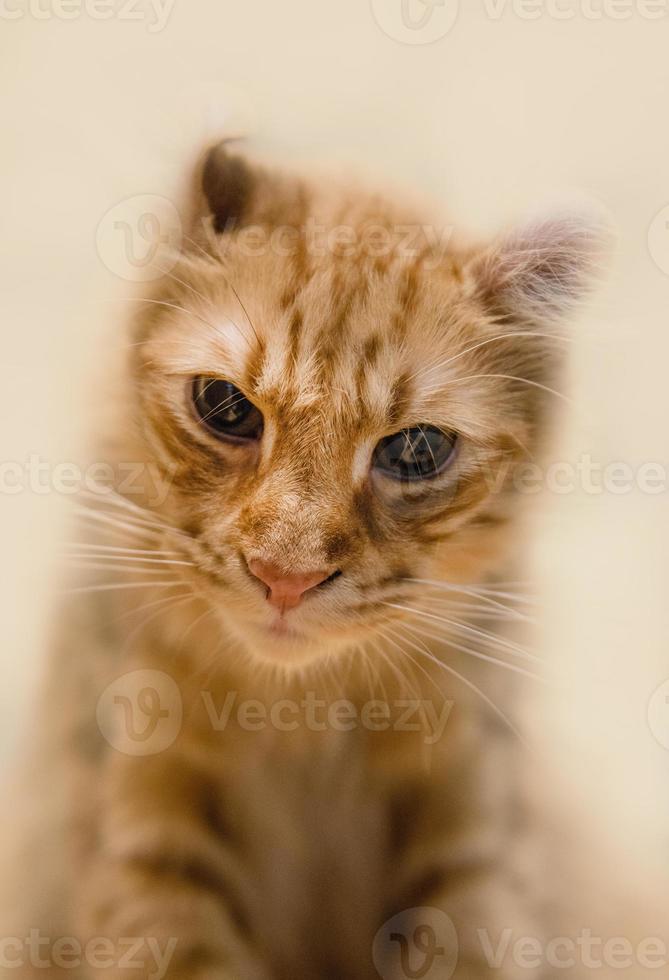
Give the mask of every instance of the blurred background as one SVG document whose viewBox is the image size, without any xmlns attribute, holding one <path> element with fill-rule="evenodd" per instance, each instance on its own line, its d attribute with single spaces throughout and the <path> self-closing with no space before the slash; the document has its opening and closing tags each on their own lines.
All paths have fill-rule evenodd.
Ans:
<svg viewBox="0 0 669 980">
<path fill-rule="evenodd" d="M 46 616 L 53 589 L 54 544 L 66 512 L 62 494 L 17 479 L 31 459 L 52 464 L 76 458 L 79 434 L 86 429 L 94 383 L 115 344 L 123 344 L 129 297 L 141 291 L 103 243 L 111 214 L 127 215 L 127 200 L 151 196 L 179 202 L 192 163 L 204 144 L 222 132 L 249 134 L 259 152 L 282 161 L 323 164 L 433 197 L 450 223 L 473 235 L 486 234 L 564 194 L 590 194 L 609 211 L 620 236 L 606 286 L 574 329 L 568 408 L 555 458 L 573 463 L 587 455 L 597 464 L 625 463 L 635 477 L 628 485 L 547 493 L 533 525 L 533 562 L 541 593 L 539 645 L 565 677 L 558 690 L 535 707 L 533 722 L 555 761 L 545 780 L 589 825 L 620 880 L 662 889 L 669 850 L 669 730 L 667 632 L 669 624 L 669 465 L 667 364 L 669 360 L 669 129 L 665 121 L 669 81 L 669 0 L 465 0 L 345 0 L 318 4 L 308 0 L 227 0 L 5 0 L 0 11 L 2 154 L 0 416 L 3 489 L 0 495 L 2 593 L 0 768 L 7 773 L 20 741 L 35 723 L 30 704 L 48 646 Z M 657 481 L 639 487 L 636 477 L 646 464 L 656 464 Z"/>
</svg>

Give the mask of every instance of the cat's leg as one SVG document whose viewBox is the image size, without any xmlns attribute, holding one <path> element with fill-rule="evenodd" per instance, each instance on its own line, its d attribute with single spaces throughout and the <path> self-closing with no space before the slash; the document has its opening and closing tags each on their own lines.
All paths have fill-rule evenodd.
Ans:
<svg viewBox="0 0 669 980">
<path fill-rule="evenodd" d="M 531 832 L 532 823 L 516 772 L 515 748 L 503 739 L 483 745 L 476 738 L 469 744 L 462 741 L 443 763 L 439 780 L 423 780 L 397 787 L 391 808 L 395 855 L 393 893 L 386 924 L 377 935 L 375 957 L 386 957 L 388 980 L 401 980 L 415 969 L 419 975 L 447 980 L 517 980 L 520 972 L 526 980 L 543 980 L 540 963 L 534 968 L 529 952 L 530 944 L 540 945 L 545 931 L 536 845 Z M 521 970 L 514 957 L 519 943 L 527 941 Z"/>
<path fill-rule="evenodd" d="M 152 758 L 129 758 L 114 754 L 110 765 L 90 871 L 80 894 L 82 931 L 91 954 L 86 956 L 89 975 L 107 980 L 173 980 L 238 980 L 264 980 L 265 972 L 253 954 L 247 913 L 250 878 L 219 818 L 220 795 L 209 774 L 202 772 L 195 761 L 172 749 Z"/>
<path fill-rule="evenodd" d="M 384 980 L 401 980 L 411 975 L 458 980 L 517 980 L 520 971 L 527 980 L 545 980 L 538 961 L 535 967 L 525 947 L 525 958 L 520 965 L 515 958 L 519 943 L 540 943 L 543 931 L 535 916 L 535 897 L 524 879 L 497 860 L 443 860 L 436 849 L 430 864 L 426 865 L 420 878 L 405 892 L 394 906 L 395 911 L 376 936 L 374 959 L 387 964 Z M 409 964 L 417 971 L 414 975 L 406 969 Z"/>
</svg>

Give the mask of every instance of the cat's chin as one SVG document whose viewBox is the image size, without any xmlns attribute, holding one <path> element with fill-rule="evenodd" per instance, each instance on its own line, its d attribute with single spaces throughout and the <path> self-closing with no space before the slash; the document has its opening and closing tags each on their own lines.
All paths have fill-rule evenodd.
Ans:
<svg viewBox="0 0 669 980">
<path fill-rule="evenodd" d="M 350 647 L 351 639 L 343 634 L 339 636 L 317 632 L 306 632 L 293 627 L 282 620 L 267 626 L 254 623 L 239 624 L 234 631 L 250 657 L 266 663 L 288 667 L 301 667 Z"/>
</svg>

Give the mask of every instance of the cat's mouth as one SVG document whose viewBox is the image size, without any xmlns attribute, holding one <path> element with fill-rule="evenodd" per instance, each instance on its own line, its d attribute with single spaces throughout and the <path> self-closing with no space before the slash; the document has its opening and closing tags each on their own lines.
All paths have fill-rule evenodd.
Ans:
<svg viewBox="0 0 669 980">
<path fill-rule="evenodd" d="M 301 631 L 296 629 L 294 625 L 289 622 L 284 616 L 278 616 L 267 624 L 266 631 L 271 637 L 286 638 L 304 638 L 305 634 Z"/>
<path fill-rule="evenodd" d="M 355 634 L 360 628 L 360 623 L 344 616 L 338 620 L 331 620 L 327 615 L 303 620 L 296 610 L 281 614 L 277 612 L 270 616 L 253 614 L 234 617 L 234 631 L 248 650 L 259 655 L 264 660 L 287 665 L 307 662 L 348 647 L 356 638 Z"/>
</svg>

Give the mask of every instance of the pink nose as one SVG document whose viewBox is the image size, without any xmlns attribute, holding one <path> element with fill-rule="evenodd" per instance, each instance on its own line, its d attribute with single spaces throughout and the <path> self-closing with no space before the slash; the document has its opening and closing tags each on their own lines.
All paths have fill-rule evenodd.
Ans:
<svg viewBox="0 0 669 980">
<path fill-rule="evenodd" d="M 298 607 L 305 593 L 319 585 L 328 578 L 330 573 L 324 570 L 302 573 L 288 573 L 275 564 L 256 559 L 248 562 L 249 571 L 268 587 L 267 599 L 269 603 L 282 611 Z"/>
</svg>

